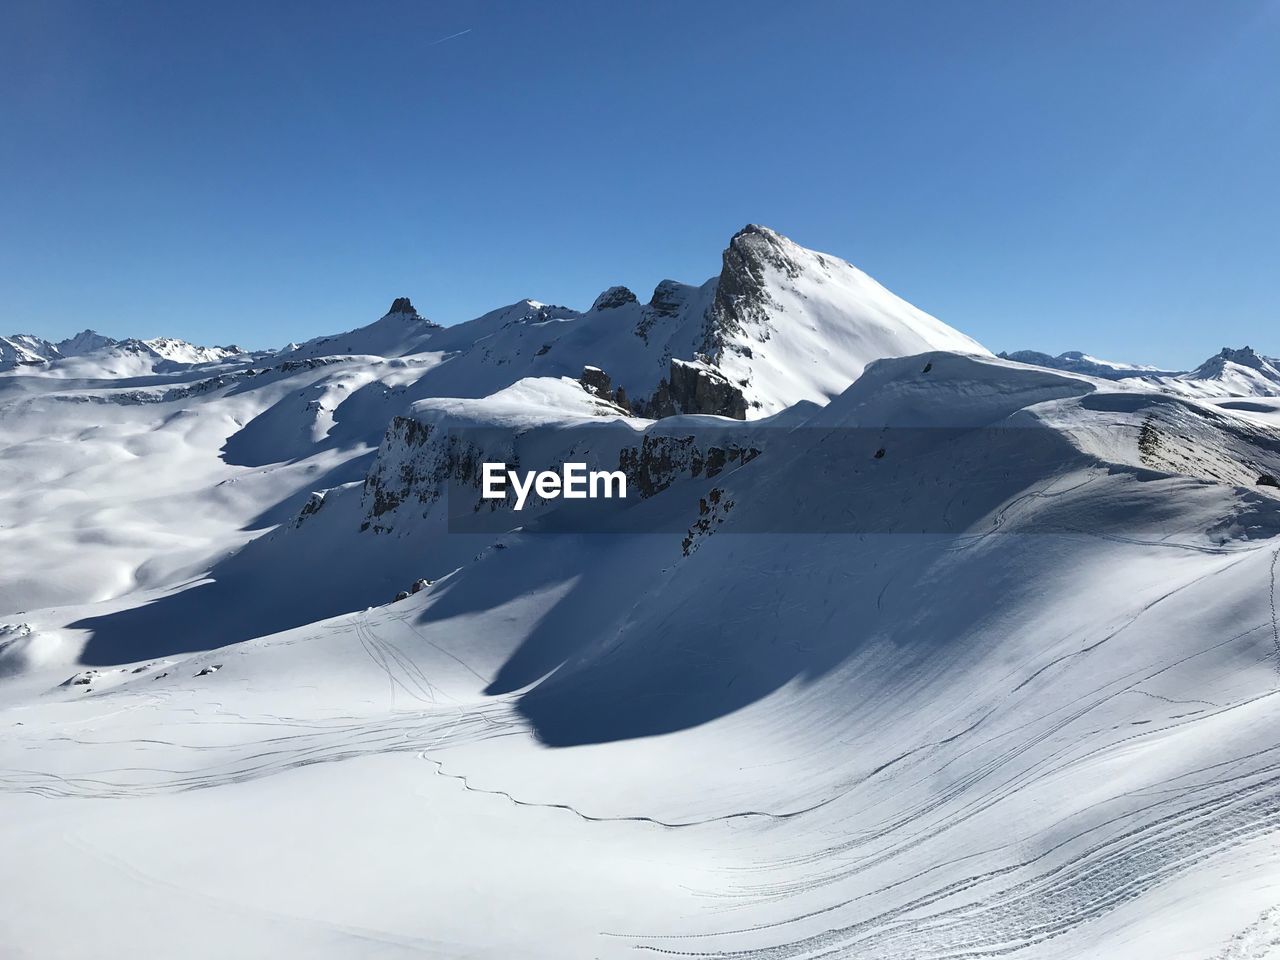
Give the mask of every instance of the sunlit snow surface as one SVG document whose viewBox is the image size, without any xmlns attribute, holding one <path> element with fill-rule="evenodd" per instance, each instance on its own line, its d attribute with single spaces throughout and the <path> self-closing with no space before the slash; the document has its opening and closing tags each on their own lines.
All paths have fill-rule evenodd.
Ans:
<svg viewBox="0 0 1280 960">
<path fill-rule="evenodd" d="M 592 957 L 893 958 L 1264 957 L 1280 954 L 1280 668 L 1276 600 L 1280 499 L 1254 476 L 1280 467 L 1279 415 L 1267 397 L 1196 399 L 1151 383 L 1121 383 L 949 351 L 878 361 L 824 406 L 806 402 L 820 379 L 798 375 L 788 409 L 758 427 L 791 437 L 785 457 L 762 455 L 713 478 L 685 477 L 640 504 L 654 533 L 558 534 L 449 535 L 430 500 L 407 498 L 370 519 L 366 475 L 398 475 L 432 458 L 431 444 L 407 449 L 387 422 L 550 427 L 574 442 L 660 428 L 613 413 L 574 382 L 536 369 L 505 382 L 479 359 L 467 377 L 494 377 L 477 391 L 422 392 L 461 355 L 455 346 L 385 358 L 362 354 L 237 378 L 245 364 L 219 362 L 227 381 L 192 394 L 108 399 L 128 391 L 161 394 L 179 381 L 114 383 L 14 374 L 0 392 L 0 892 L 0 955 L 23 957 Z M 712 487 L 737 505 L 711 533 L 686 537 Z M 882 456 L 848 460 L 851 431 L 883 431 Z M 435 581 L 400 602 L 387 602 L 421 576 Z M 808 357 L 807 335 L 772 357 Z M 403 343 L 398 320 L 376 336 Z M 284 357 L 320 360 L 306 344 Z M 771 397 L 788 389 L 769 367 Z M 1019 430 L 1051 442 L 1019 444 Z"/>
</svg>

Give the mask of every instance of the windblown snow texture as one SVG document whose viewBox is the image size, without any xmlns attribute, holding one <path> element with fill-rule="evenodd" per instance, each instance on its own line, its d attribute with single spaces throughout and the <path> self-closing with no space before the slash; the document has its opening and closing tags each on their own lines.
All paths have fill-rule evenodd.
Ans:
<svg viewBox="0 0 1280 960">
<path fill-rule="evenodd" d="M 368 326 L 261 353 L 83 334 L 57 344 L 14 335 L 0 349 L 0 954 L 35 957 L 589 957 L 892 958 L 1265 957 L 1280 939 L 1277 571 L 1280 475 L 1280 376 L 1275 363 L 1248 349 L 1225 351 L 1190 373 L 1023 352 L 1003 359 L 896 297 L 845 262 L 753 225 L 731 239 L 720 275 L 698 286 L 664 280 L 648 299 L 612 286 L 585 313 L 528 299 L 450 328 L 431 323 L 404 297 Z M 636 484 L 631 533 L 545 533 L 562 504 L 487 505 L 498 532 L 451 533 L 450 514 L 488 456 L 533 466 L 574 460 L 625 467 Z"/>
</svg>

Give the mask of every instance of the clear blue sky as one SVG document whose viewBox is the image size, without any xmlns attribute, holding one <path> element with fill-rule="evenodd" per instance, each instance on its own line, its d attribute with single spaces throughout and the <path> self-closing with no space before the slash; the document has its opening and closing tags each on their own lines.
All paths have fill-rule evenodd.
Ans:
<svg viewBox="0 0 1280 960">
<path fill-rule="evenodd" d="M 623 282 L 645 297 L 661 277 L 700 282 L 717 272 L 724 242 L 746 222 L 766 223 L 805 245 L 846 257 L 910 300 L 998 350 L 1034 346 L 1186 367 L 1228 343 L 1280 354 L 1276 293 L 1280 261 L 1280 2 L 1273 0 L 794 2 L 272 2 L 87 2 L 6 0 L 0 21 L 0 329 L 61 337 L 88 325 L 115 336 L 171 334 L 203 342 L 275 345 L 372 321 L 400 294 L 438 321 L 453 323 L 525 296 L 584 308 L 601 288 Z"/>
</svg>

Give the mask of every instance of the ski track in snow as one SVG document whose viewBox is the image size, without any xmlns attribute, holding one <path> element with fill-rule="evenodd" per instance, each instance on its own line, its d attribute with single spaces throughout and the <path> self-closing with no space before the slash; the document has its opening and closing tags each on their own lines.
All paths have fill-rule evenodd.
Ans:
<svg viewBox="0 0 1280 960">
<path fill-rule="evenodd" d="M 832 887 L 936 839 L 1046 777 L 1069 772 L 1098 754 L 1215 718 L 1274 696 L 1274 691 L 1222 706 L 1195 700 L 1206 708 L 1133 733 L 1130 724 L 1065 732 L 1120 697 L 1136 694 L 1171 704 L 1192 705 L 1139 688 L 1180 664 L 1101 684 L 1093 693 L 1024 725 L 1016 741 L 1007 732 L 987 739 L 982 728 L 1000 705 L 944 741 L 918 745 L 805 808 L 783 813 L 745 811 L 678 823 L 644 815 L 596 815 L 568 803 L 523 800 L 508 790 L 477 788 L 430 754 L 433 749 L 525 732 L 505 703 L 467 709 L 441 704 L 441 695 L 414 659 L 357 616 L 347 621 L 363 650 L 387 677 L 390 698 L 402 694 L 418 704 L 412 712 L 375 722 L 311 722 L 285 717 L 254 719 L 226 713 L 208 723 L 266 727 L 270 735 L 235 749 L 236 758 L 191 771 L 137 766 L 72 777 L 8 769 L 0 777 L 0 789 L 56 798 L 130 798 L 219 787 L 303 767 L 381 753 L 414 753 L 469 792 L 503 797 L 514 806 L 562 810 L 589 824 L 635 823 L 667 829 L 708 828 L 754 818 L 779 823 L 831 811 L 821 833 L 838 832 L 845 813 L 831 805 L 909 759 L 921 765 L 944 746 L 952 750 L 943 767 L 974 754 L 987 758 L 953 785 L 900 810 L 890 819 L 864 824 L 840 841 L 784 863 L 760 863 L 750 870 L 766 876 L 785 867 L 804 878 L 742 884 L 730 895 L 754 902 L 784 901 L 818 888 Z M 1280 746 L 1195 769 L 1161 797 L 1146 789 L 1133 796 L 1135 805 L 1037 854 L 943 883 L 931 878 L 956 863 L 944 863 L 817 911 L 757 926 L 692 935 L 632 932 L 607 934 L 648 952 L 689 957 L 740 957 L 764 960 L 805 957 L 893 958 L 1006 956 L 1059 936 L 1103 915 L 1214 855 L 1280 828 Z M 697 949 L 693 944 L 711 939 L 724 943 L 764 933 L 784 935 L 774 947 Z M 822 916 L 851 917 L 860 917 L 793 940 L 784 938 L 787 927 Z M 199 756 L 228 748 L 151 738 L 134 741 Z M 869 912 L 862 902 L 910 891 L 911 895 L 892 909 Z M 997 846 L 965 857 L 976 866 L 1017 851 Z M 130 744 L 75 736 L 49 739 L 91 748 Z M 1255 625 L 1195 655 L 1248 638 L 1275 623 Z M 1172 594 L 1149 603 L 1111 638 Z M 910 797 L 924 784 L 900 781 L 898 788 Z M 148 695 L 134 710 L 154 706 L 164 698 Z M 1269 933 L 1242 933 L 1241 945 Z M 1033 762 L 1018 771 L 1017 762 L 1038 752 Z"/>
<path fill-rule="evenodd" d="M 467 774 L 448 771 L 435 751 L 497 738 L 528 735 L 528 725 L 506 700 L 466 705 L 442 690 L 416 656 L 361 613 L 325 628 L 330 635 L 349 634 L 386 681 L 388 715 L 377 719 L 246 716 L 226 709 L 224 697 L 186 721 L 197 727 L 263 728 L 264 734 L 229 747 L 157 737 L 110 741 L 81 734 L 47 736 L 44 741 L 87 749 L 155 747 L 191 760 L 191 767 L 123 766 L 70 776 L 34 769 L 0 770 L 0 790 L 63 800 L 126 799 L 217 788 L 307 767 L 390 753 L 414 754 L 468 793 L 501 797 L 514 807 L 562 811 L 594 827 L 626 823 L 668 830 L 724 829 L 736 821 L 770 831 L 818 817 L 789 858 L 739 866 L 718 896 L 743 905 L 774 906 L 830 890 L 835 901 L 817 910 L 747 926 L 699 933 L 601 931 L 608 938 L 648 953 L 705 958 L 963 958 L 1017 954 L 1077 930 L 1217 855 L 1280 830 L 1280 746 L 1197 767 L 1157 790 L 1149 787 L 1112 798 L 1131 805 L 1029 857 L 1019 857 L 1019 844 L 997 845 L 946 860 L 843 900 L 838 891 L 868 872 L 905 859 L 1049 779 L 1068 777 L 1098 757 L 1273 700 L 1276 689 L 1229 702 L 1168 696 L 1146 687 L 1196 659 L 1275 630 L 1275 573 L 1280 550 L 1272 550 L 1266 572 L 1271 616 L 1228 637 L 1149 669 L 1109 678 L 1011 729 L 988 731 L 1011 696 L 1109 644 L 1180 594 L 1233 571 L 1249 554 L 1165 590 L 1107 633 L 1021 677 L 1009 677 L 1005 697 L 948 737 L 916 744 L 793 811 L 743 810 L 681 821 L 653 815 L 592 812 L 574 803 L 524 798 L 515 790 L 474 786 Z M 1188 709 L 1138 729 L 1129 723 L 1090 722 L 1124 697 L 1135 697 Z M 128 691 L 123 705 L 74 722 L 98 726 L 171 705 L 171 694 Z M 1228 945 L 1221 958 L 1249 956 L 1276 938 L 1273 914 L 1267 914 Z M 882 817 L 856 799 L 859 789 L 889 777 L 905 801 Z M 456 656 L 428 640 L 401 615 L 384 621 L 417 636 L 425 648 L 480 676 Z M 950 766 L 981 760 L 941 788 L 929 786 Z M 343 936 L 367 933 L 333 925 Z M 806 927 L 803 936 L 789 937 L 792 927 Z M 764 939 L 774 945 L 735 947 Z M 822 835 L 840 840 L 814 846 Z"/>
<path fill-rule="evenodd" d="M 1271 623 L 1273 638 L 1273 643 L 1276 649 L 1277 657 L 1277 669 L 1280 670 L 1280 622 L 1277 618 L 1276 595 L 1276 573 L 1277 561 L 1280 557 L 1280 547 L 1271 554 L 1269 596 L 1271 615 Z"/>
<path fill-rule="evenodd" d="M 742 819 L 761 819 L 781 822 L 797 817 L 826 805 L 830 800 L 821 801 L 803 809 L 782 813 L 773 813 L 761 811 L 740 811 L 702 819 L 674 822 L 644 815 L 626 816 L 608 816 L 588 814 L 569 804 L 523 800 L 504 790 L 479 788 L 471 785 L 465 775 L 448 773 L 443 767 L 443 762 L 421 753 L 420 758 L 435 765 L 437 773 L 442 777 L 460 782 L 467 792 L 504 798 L 515 806 L 565 811 L 586 822 L 599 823 L 641 823 L 669 829 L 696 827 Z"/>
<path fill-rule="evenodd" d="M 1280 953 L 1280 907 L 1275 907 L 1265 911 L 1249 926 L 1232 937 L 1222 951 L 1215 956 L 1212 960 L 1265 960 Z"/>
<path fill-rule="evenodd" d="M 120 907 L 95 904 L 104 876 L 197 918 L 212 943 L 240 918 L 354 955 L 514 956 L 504 921 L 524 907 L 523 943 L 543 957 L 660 955 L 751 960 L 1141 957 L 1151 938 L 1216 924 L 1202 960 L 1254 960 L 1279 953 L 1280 749 L 1273 731 L 1280 657 L 1275 499 L 1251 485 L 1279 467 L 1276 361 L 1229 349 L 1189 374 L 1129 371 L 1079 354 L 1043 360 L 1068 372 L 1002 360 L 842 262 L 752 226 L 732 239 L 721 276 L 697 287 L 663 281 L 650 304 L 616 287 L 586 313 L 524 300 L 450 329 L 427 322 L 406 299 L 360 330 L 253 356 L 166 340 L 118 344 L 87 333 L 58 344 L 0 339 L 0 358 L 48 361 L 1 372 L 0 608 L 0 678 L 30 685 L 0 705 L 0 788 L 14 850 L 12 912 L 42 954 L 65 925 L 88 956 Z M 457 426 L 514 431 L 509 459 L 532 463 L 548 453 L 530 438 L 547 426 L 554 453 L 620 461 L 619 444 L 662 439 L 662 428 L 633 413 L 694 413 L 662 423 L 703 422 L 709 402 L 803 437 L 772 462 L 769 447 L 718 476 L 736 506 L 722 528 L 780 517 L 827 535 L 705 536 L 681 553 L 679 532 L 658 545 L 532 537 L 546 504 L 530 509 L 531 527 L 479 546 L 441 533 L 441 477 L 457 473 L 458 453 L 440 438 Z M 713 476 L 656 453 L 657 491 L 635 506 L 655 527 L 683 530 Z M 1052 455 L 975 443 L 989 425 L 1047 429 Z M 271 884 L 293 868 L 302 898 L 264 887 L 239 901 L 250 866 L 268 860 Z M 855 455 L 865 430 L 884 438 L 869 475 Z M 314 831 L 292 848 L 266 832 L 296 822 Z M 172 822 L 207 831 L 171 857 Z M 586 363 L 640 403 L 583 380 Z M 943 445 L 899 432 L 899 426 L 943 429 Z M 909 536 L 855 532 L 898 518 Z M 377 608 L 419 577 L 429 591 Z M 1105 929 L 1142 946 L 1115 952 Z M 449 922 L 463 943 L 432 939 Z"/>
</svg>

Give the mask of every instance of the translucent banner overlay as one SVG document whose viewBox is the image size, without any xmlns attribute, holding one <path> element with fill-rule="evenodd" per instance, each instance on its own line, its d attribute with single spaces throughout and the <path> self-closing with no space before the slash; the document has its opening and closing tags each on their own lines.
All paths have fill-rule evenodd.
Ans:
<svg viewBox="0 0 1280 960">
<path fill-rule="evenodd" d="M 426 508 L 446 511 L 450 533 L 500 533 L 517 528 L 536 533 L 730 533 L 952 534 L 1055 533 L 1173 535 L 1186 531 L 1186 512 L 1173 494 L 1164 510 L 1145 484 L 1163 477 L 1136 460 L 1131 467 L 1105 463 L 1081 450 L 1062 432 L 1040 426 L 984 428 L 786 428 L 749 425 L 679 427 L 660 424 L 643 433 L 617 420 L 595 424 L 516 430 L 489 428 L 455 429 L 436 435 L 415 462 L 417 499 Z M 595 497 L 565 498 L 565 464 L 571 492 L 583 490 L 596 472 Z M 1177 496 L 1195 496 L 1195 480 L 1168 480 Z M 487 463 L 490 492 L 503 492 L 501 500 L 484 497 Z M 626 497 L 618 496 L 617 477 L 625 477 Z M 603 496 L 605 474 L 611 478 L 612 497 Z M 539 483 L 538 473 L 556 475 Z"/>
</svg>

